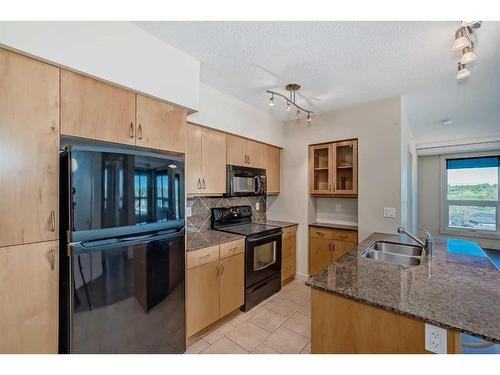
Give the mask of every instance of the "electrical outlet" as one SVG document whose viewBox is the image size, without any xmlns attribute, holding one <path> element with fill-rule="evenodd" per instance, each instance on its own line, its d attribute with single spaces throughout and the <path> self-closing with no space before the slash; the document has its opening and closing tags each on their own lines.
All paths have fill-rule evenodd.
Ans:
<svg viewBox="0 0 500 375">
<path fill-rule="evenodd" d="M 447 354 L 447 332 L 445 329 L 425 323 L 425 349 L 428 351 L 439 354 Z"/>
<path fill-rule="evenodd" d="M 384 207 L 384 217 L 387 218 L 395 218 L 396 214 L 396 212 L 395 208 L 389 207 Z"/>
<path fill-rule="evenodd" d="M 192 215 L 192 207 L 186 207 L 186 217 L 191 217 Z"/>
<path fill-rule="evenodd" d="M 258 211 L 260 208 L 260 204 L 258 201 L 256 204 L 256 210 Z"/>
</svg>

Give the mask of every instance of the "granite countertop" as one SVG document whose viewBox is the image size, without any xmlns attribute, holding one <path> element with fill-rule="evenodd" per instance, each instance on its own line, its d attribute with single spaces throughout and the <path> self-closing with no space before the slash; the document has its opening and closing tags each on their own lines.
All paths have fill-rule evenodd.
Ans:
<svg viewBox="0 0 500 375">
<path fill-rule="evenodd" d="M 215 230 L 207 230 L 200 232 L 188 232 L 186 236 L 186 247 L 187 251 L 191 251 L 200 249 L 206 247 L 245 238 L 245 237 L 240 235 L 223 232 Z"/>
<path fill-rule="evenodd" d="M 358 226 L 356 225 L 339 224 L 333 223 L 327 223 L 315 222 L 311 224 L 308 225 L 311 226 L 322 227 L 327 228 L 338 229 L 356 231 L 358 230 Z"/>
<path fill-rule="evenodd" d="M 292 222 L 288 222 L 273 220 L 267 220 L 262 223 L 264 223 L 270 225 L 279 226 L 277 227 L 285 228 L 293 226 L 298 225 L 298 223 Z"/>
<path fill-rule="evenodd" d="M 306 284 L 314 288 L 349 298 L 446 328 L 456 330 L 500 344 L 500 273 L 478 245 L 474 242 L 444 237 L 435 237 L 433 257 L 426 256 L 420 266 L 408 267 L 385 263 L 362 257 L 361 253 L 376 240 L 384 240 L 400 242 L 412 242 L 404 237 L 379 233 L 374 233 L 348 253 L 319 273 L 309 278 Z"/>
</svg>

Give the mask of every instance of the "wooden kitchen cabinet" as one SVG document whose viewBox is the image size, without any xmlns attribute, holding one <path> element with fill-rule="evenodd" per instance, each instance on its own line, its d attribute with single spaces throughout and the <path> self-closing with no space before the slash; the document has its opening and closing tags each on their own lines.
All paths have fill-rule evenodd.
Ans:
<svg viewBox="0 0 500 375">
<path fill-rule="evenodd" d="M 282 257 L 281 280 L 282 286 L 293 280 L 296 272 L 296 238 L 297 224 L 283 229 L 282 240 Z"/>
<path fill-rule="evenodd" d="M 357 245 L 357 233 L 356 231 L 310 226 L 309 229 L 309 275 L 313 275 L 316 274 L 325 268 L 330 264 L 341 257 Z"/>
<path fill-rule="evenodd" d="M 226 191 L 226 134 L 215 130 L 206 128 L 191 124 L 188 124 L 187 128 L 188 140 L 187 138 L 186 165 L 186 193 L 194 195 L 223 195 Z"/>
<path fill-rule="evenodd" d="M 241 137 L 228 134 L 227 137 L 227 164 L 249 167 L 266 169 L 267 164 L 268 152 L 267 148 L 268 146 L 262 143 L 246 139 Z"/>
<path fill-rule="evenodd" d="M 356 197 L 358 190 L 358 141 L 355 139 L 308 146 L 309 147 L 309 187 L 310 195 L 321 196 L 339 196 Z"/>
<path fill-rule="evenodd" d="M 223 317 L 243 305 L 244 301 L 244 253 L 239 253 L 239 254 L 225 258 L 220 261 L 221 270 L 220 279 L 220 317 Z"/>
<path fill-rule="evenodd" d="M 136 98 L 134 93 L 118 87 L 62 69 L 61 74 L 61 134 L 131 145 L 136 145 L 135 102 Z"/>
<path fill-rule="evenodd" d="M 240 307 L 244 302 L 244 238 L 222 244 L 187 252 L 186 290 L 187 302 L 187 336 L 189 337 L 205 328 Z"/>
<path fill-rule="evenodd" d="M 0 153 L 0 232 L 0 247 L 58 239 L 59 133 L 59 68 L 0 49 L 0 138 L 1 142 Z"/>
<path fill-rule="evenodd" d="M 272 146 L 267 146 L 267 152 L 268 150 L 267 159 L 266 171 L 267 177 L 267 195 L 276 195 L 280 193 L 280 148 Z"/>
<path fill-rule="evenodd" d="M 58 241 L 51 241 L 0 248 L 0 302 L 0 353 L 58 353 L 58 295 L 59 291 L 58 280 Z"/>
<path fill-rule="evenodd" d="M 219 319 L 220 306 L 219 298 L 220 294 L 219 289 L 219 260 L 186 270 L 187 288 L 187 311 L 188 315 L 187 328 L 187 337 L 192 335 L 215 321 Z"/>
<path fill-rule="evenodd" d="M 138 146 L 162 150 L 179 153 L 186 153 L 186 125 L 187 113 L 186 109 L 182 108 L 157 100 L 141 95 L 137 94 L 136 109 L 136 145 Z"/>
</svg>

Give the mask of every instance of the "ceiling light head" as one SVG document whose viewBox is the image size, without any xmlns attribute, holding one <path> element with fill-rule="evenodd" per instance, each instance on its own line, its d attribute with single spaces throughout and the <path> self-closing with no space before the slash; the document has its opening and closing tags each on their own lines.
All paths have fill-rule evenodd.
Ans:
<svg viewBox="0 0 500 375">
<path fill-rule="evenodd" d="M 289 101 L 287 101 L 286 108 L 287 111 L 291 111 L 291 105 Z"/>
<path fill-rule="evenodd" d="M 300 115 L 301 113 L 300 109 L 297 109 L 296 114 L 296 118 L 299 119 L 300 119 Z"/>
<path fill-rule="evenodd" d="M 307 117 L 307 122 L 310 123 L 311 123 L 312 120 L 312 116 L 311 112 L 308 112 Z"/>
<path fill-rule="evenodd" d="M 274 106 L 274 95 L 272 95 L 269 100 L 269 106 Z"/>
<path fill-rule="evenodd" d="M 469 77 L 471 73 L 470 72 L 466 67 L 464 64 L 458 63 L 458 69 L 456 77 L 459 80 L 465 79 L 465 78 Z"/>
<path fill-rule="evenodd" d="M 466 27 L 468 27 L 472 29 L 476 29 L 480 27 L 481 27 L 481 21 L 461 21 L 461 26 Z"/>
<path fill-rule="evenodd" d="M 468 64 L 476 60 L 476 56 L 474 52 L 474 44 L 472 41 L 470 47 L 465 47 L 462 51 L 463 54 L 460 61 L 461 64 L 464 65 Z"/>
<path fill-rule="evenodd" d="M 465 48 L 470 46 L 470 41 L 468 37 L 468 34 L 465 27 L 460 27 L 455 34 L 455 40 L 452 46 L 452 50 L 455 51 L 461 50 Z"/>
</svg>

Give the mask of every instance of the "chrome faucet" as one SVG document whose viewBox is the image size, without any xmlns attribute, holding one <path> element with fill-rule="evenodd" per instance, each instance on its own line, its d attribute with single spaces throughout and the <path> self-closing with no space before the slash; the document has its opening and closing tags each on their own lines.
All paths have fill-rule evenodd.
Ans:
<svg viewBox="0 0 500 375">
<path fill-rule="evenodd" d="M 420 229 L 424 232 L 425 232 L 426 236 L 425 243 L 417 237 L 412 234 L 404 228 L 400 226 L 399 228 L 398 226 L 397 232 L 401 234 L 405 234 L 416 242 L 425 250 L 427 256 L 432 254 L 432 248 L 433 240 L 432 236 L 428 231 L 423 228 L 419 226 L 417 227 Z"/>
</svg>

